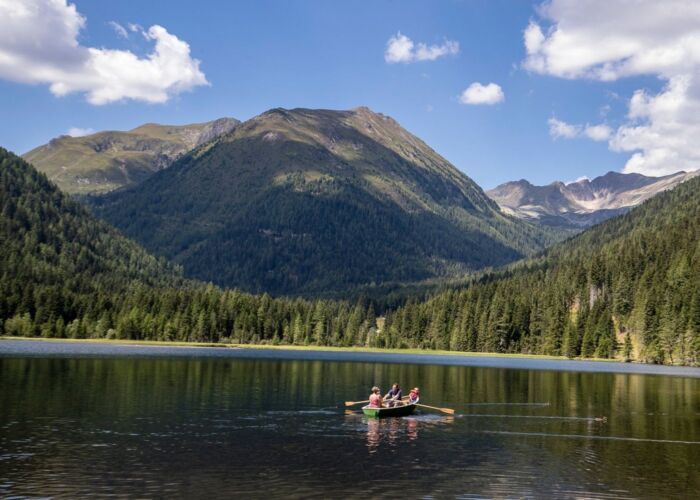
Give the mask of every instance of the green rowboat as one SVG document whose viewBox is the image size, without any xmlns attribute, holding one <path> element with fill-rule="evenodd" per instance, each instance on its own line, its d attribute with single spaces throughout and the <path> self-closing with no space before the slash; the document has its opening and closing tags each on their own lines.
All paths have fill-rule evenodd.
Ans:
<svg viewBox="0 0 700 500">
<path fill-rule="evenodd" d="M 378 408 L 374 407 L 366 406 L 362 408 L 364 415 L 377 418 L 406 416 L 413 413 L 416 407 L 417 400 L 415 403 L 407 404 L 399 406 Z"/>
</svg>

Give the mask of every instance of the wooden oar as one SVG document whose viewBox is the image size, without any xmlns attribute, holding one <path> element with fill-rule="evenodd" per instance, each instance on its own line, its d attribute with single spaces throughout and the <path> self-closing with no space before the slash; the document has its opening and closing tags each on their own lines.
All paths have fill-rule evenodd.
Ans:
<svg viewBox="0 0 700 500">
<path fill-rule="evenodd" d="M 440 408 L 426 405 L 418 403 L 416 403 L 416 406 L 418 406 L 440 411 L 447 414 L 452 414 L 456 413 L 454 409 L 446 408 Z"/>
<path fill-rule="evenodd" d="M 369 400 L 364 400 L 366 401 L 347 401 L 345 402 L 345 406 L 352 406 L 358 404 L 365 403 L 369 403 Z"/>
</svg>

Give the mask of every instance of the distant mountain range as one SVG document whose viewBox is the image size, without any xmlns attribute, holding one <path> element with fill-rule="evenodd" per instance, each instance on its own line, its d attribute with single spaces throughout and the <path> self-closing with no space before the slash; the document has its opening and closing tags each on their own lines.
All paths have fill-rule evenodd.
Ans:
<svg viewBox="0 0 700 500">
<path fill-rule="evenodd" d="M 554 182 L 545 186 L 536 186 L 525 180 L 508 182 L 486 192 L 505 212 L 527 220 L 536 221 L 544 225 L 575 228 L 585 228 L 626 211 L 659 193 L 673 188 L 679 184 L 695 176 L 700 172 L 681 172 L 662 177 L 650 177 L 634 173 L 626 174 L 610 172 L 593 180 L 583 179 L 572 183 Z"/>
<path fill-rule="evenodd" d="M 155 172 L 164 169 L 180 156 L 195 147 L 212 140 L 233 130 L 239 121 L 232 118 L 222 118 L 210 122 L 178 126 L 154 124 L 145 124 L 129 131 L 105 131 L 81 137 L 61 136 L 24 154 L 24 158 L 45 174 L 65 192 L 73 194 L 87 194 L 102 193 L 141 182 Z"/>
<path fill-rule="evenodd" d="M 561 234 L 504 214 L 477 184 L 391 118 L 362 107 L 348 111 L 300 109 L 273 109 L 243 123 L 215 141 L 204 143 L 137 185 L 92 199 L 94 211 L 152 251 L 182 265 L 188 276 L 250 291 L 280 294 L 318 293 L 377 283 L 414 281 L 504 264 L 540 250 L 557 239 Z"/>
</svg>

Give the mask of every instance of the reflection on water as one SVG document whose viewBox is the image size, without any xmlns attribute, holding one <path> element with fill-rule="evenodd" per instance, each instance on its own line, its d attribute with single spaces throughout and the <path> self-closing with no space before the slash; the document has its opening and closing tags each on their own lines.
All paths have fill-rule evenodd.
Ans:
<svg viewBox="0 0 700 500">
<path fill-rule="evenodd" d="M 467 367 L 338 362 L 223 359 L 93 359 L 0 359 L 0 496 L 54 496 L 77 497 L 113 494 L 136 497 L 190 496 L 299 497 L 395 496 L 397 484 L 412 496 L 469 497 L 699 498 L 700 494 L 700 379 L 624 374 L 555 372 Z M 344 400 L 363 400 L 372 384 L 387 386 L 396 379 L 404 385 L 419 384 L 425 403 L 457 409 L 455 417 L 419 410 L 412 417 L 377 419 L 364 417 L 358 407 L 346 410 Z"/>
<path fill-rule="evenodd" d="M 413 441 L 418 440 L 419 430 L 419 422 L 417 417 L 391 418 L 379 419 L 366 417 L 362 419 L 366 422 L 367 428 L 367 447 L 370 453 L 374 453 L 379 446 L 386 446 L 393 447 L 402 440 Z"/>
</svg>

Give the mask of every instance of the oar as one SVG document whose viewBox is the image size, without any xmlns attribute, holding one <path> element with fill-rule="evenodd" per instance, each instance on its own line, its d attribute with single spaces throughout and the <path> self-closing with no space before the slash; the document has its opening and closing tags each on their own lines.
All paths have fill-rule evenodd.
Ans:
<svg viewBox="0 0 700 500">
<path fill-rule="evenodd" d="M 364 400 L 366 401 L 347 401 L 345 402 L 345 406 L 352 406 L 358 404 L 365 403 L 369 403 L 369 400 Z"/>
<path fill-rule="evenodd" d="M 447 414 L 452 414 L 456 413 L 454 409 L 446 408 L 440 408 L 426 405 L 418 403 L 416 403 L 416 406 L 418 406 L 440 411 Z"/>
</svg>

